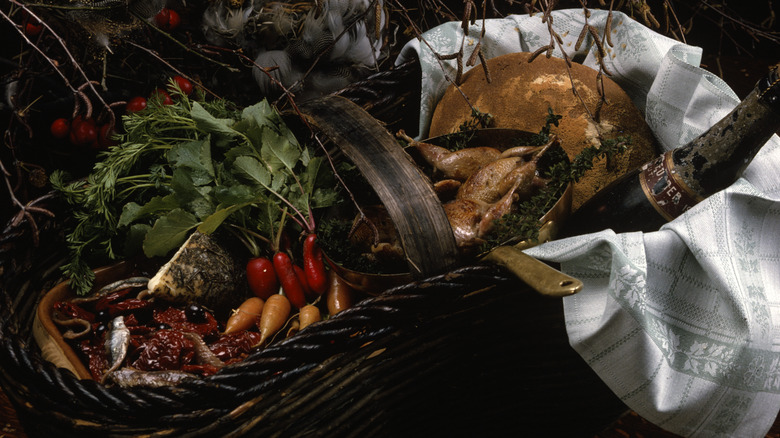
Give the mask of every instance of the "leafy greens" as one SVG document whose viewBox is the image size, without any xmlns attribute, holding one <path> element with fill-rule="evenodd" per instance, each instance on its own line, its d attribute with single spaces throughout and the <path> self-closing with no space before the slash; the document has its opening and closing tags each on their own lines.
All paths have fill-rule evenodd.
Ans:
<svg viewBox="0 0 780 438">
<path fill-rule="evenodd" d="M 63 269 L 77 293 L 84 294 L 90 290 L 94 277 L 88 262 L 101 258 L 117 259 L 143 253 L 146 257 L 164 256 L 180 246 L 194 229 L 207 234 L 226 226 L 241 238 L 255 255 L 261 250 L 258 242 L 269 242 L 282 225 L 284 210 L 303 228 L 313 229 L 312 209 L 333 205 L 338 199 L 335 180 L 326 160 L 298 141 L 276 110 L 264 100 L 241 110 L 230 109 L 227 102 L 191 100 L 182 94 L 172 106 L 151 101 L 146 110 L 124 116 L 125 133 L 120 144 L 103 153 L 87 179 L 67 182 L 64 172 L 55 172 L 51 178 L 52 184 L 72 208 L 66 241 L 70 251 L 70 259 Z"/>
</svg>

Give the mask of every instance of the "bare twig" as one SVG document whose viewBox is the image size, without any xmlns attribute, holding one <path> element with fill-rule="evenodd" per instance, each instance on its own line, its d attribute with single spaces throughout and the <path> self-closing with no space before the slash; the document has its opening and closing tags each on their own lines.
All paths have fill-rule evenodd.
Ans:
<svg viewBox="0 0 780 438">
<path fill-rule="evenodd" d="M 220 97 L 220 96 L 206 87 L 200 82 L 191 77 L 179 69 L 175 67 L 163 58 L 155 51 L 140 45 L 132 41 L 128 41 L 129 44 L 141 50 L 146 52 L 165 65 L 170 69 L 185 78 L 196 84 L 201 88 L 207 93 L 215 97 Z"/>
</svg>

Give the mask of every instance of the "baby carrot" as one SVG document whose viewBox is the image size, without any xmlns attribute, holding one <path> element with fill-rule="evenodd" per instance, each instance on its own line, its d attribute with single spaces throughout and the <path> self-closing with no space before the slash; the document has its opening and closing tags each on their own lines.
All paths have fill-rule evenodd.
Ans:
<svg viewBox="0 0 780 438">
<path fill-rule="evenodd" d="M 261 335 L 258 344 L 264 344 L 285 325 L 290 313 L 291 307 L 289 299 L 285 296 L 281 294 L 274 294 L 266 301 L 263 307 L 260 318 L 257 324 Z"/>
<path fill-rule="evenodd" d="M 313 323 L 321 320 L 321 313 L 318 307 L 314 305 L 309 304 L 301 308 L 299 312 L 299 330 L 301 330 Z"/>
<path fill-rule="evenodd" d="M 228 334 L 251 328 L 256 324 L 256 320 L 259 318 L 264 307 L 264 301 L 258 297 L 251 297 L 246 300 L 235 310 L 226 323 L 224 334 Z"/>
</svg>

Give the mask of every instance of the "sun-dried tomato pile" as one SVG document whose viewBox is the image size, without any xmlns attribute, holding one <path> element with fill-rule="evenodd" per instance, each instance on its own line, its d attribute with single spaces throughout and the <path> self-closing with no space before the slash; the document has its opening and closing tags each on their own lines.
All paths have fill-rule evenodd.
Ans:
<svg viewBox="0 0 780 438">
<path fill-rule="evenodd" d="M 129 335 L 129 341 L 126 354 L 121 366 L 128 366 L 141 371 L 181 371 L 201 376 L 213 375 L 220 367 L 213 364 L 214 357 L 224 364 L 240 361 L 260 339 L 260 333 L 255 330 L 244 330 L 227 335 L 221 334 L 220 324 L 210 311 L 198 305 L 176 305 L 164 301 L 136 298 L 132 288 L 126 288 L 91 300 L 59 301 L 54 308 L 59 320 L 76 318 L 90 322 L 90 329 L 69 342 L 79 354 L 95 380 L 101 380 L 111 365 L 106 339 L 111 339 L 112 322 L 117 316 L 122 316 Z M 199 343 L 193 341 L 191 333 L 195 334 L 207 345 L 209 352 L 199 350 Z"/>
</svg>

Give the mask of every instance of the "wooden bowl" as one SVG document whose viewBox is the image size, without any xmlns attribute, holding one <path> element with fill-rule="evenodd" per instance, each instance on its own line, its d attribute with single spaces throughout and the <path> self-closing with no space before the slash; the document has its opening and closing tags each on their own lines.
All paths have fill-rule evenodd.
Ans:
<svg viewBox="0 0 780 438">
<path fill-rule="evenodd" d="M 68 369 L 81 379 L 92 379 L 91 375 L 76 352 L 63 337 L 60 329 L 54 321 L 53 316 L 54 305 L 58 302 L 70 299 L 76 296 L 70 287 L 70 281 L 65 281 L 58 284 L 44 295 L 37 307 L 32 328 L 33 336 L 41 350 L 42 357 L 48 361 L 60 367 Z M 128 276 L 133 271 L 130 263 L 123 262 L 110 266 L 99 268 L 94 271 L 95 275 L 94 291 L 114 281 Z"/>
</svg>

